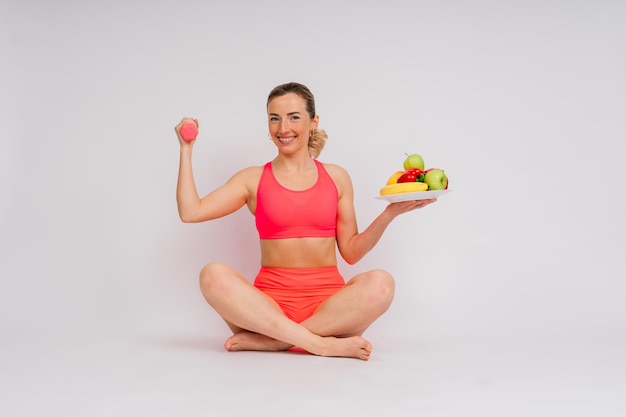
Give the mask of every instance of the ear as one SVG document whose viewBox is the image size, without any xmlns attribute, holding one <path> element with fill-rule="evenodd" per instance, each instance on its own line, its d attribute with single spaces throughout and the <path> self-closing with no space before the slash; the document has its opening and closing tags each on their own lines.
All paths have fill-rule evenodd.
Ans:
<svg viewBox="0 0 626 417">
<path fill-rule="evenodd" d="M 319 115 L 317 115 L 313 118 L 312 123 L 312 129 L 316 129 L 318 128 L 319 120 Z"/>
</svg>

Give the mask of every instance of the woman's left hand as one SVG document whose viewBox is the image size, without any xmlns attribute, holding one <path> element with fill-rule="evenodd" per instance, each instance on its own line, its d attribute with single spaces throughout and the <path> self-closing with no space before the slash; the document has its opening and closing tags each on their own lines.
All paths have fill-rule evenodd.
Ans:
<svg viewBox="0 0 626 417">
<path fill-rule="evenodd" d="M 391 203 L 387 206 L 387 210 L 390 210 L 394 216 L 408 212 L 417 209 L 422 208 L 437 201 L 436 197 L 431 199 L 418 200 L 414 200 L 399 202 Z"/>
</svg>

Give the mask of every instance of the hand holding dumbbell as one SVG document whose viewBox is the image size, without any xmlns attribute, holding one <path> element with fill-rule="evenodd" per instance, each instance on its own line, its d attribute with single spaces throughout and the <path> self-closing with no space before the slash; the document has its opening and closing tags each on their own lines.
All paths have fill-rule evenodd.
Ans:
<svg viewBox="0 0 626 417">
<path fill-rule="evenodd" d="M 187 118 L 183 118 L 183 121 L 177 126 L 177 130 L 180 136 L 183 140 L 187 142 L 191 142 L 195 140 L 197 136 L 198 132 L 198 121 L 195 119 Z"/>
<path fill-rule="evenodd" d="M 186 122 L 181 126 L 179 131 L 181 136 L 184 140 L 188 142 L 192 141 L 196 139 L 198 133 L 198 129 L 195 123 L 191 122 Z"/>
</svg>

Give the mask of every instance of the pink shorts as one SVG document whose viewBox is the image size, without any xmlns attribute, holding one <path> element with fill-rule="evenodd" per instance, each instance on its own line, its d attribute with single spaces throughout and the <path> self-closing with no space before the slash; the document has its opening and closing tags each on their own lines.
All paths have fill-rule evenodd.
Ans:
<svg viewBox="0 0 626 417">
<path fill-rule="evenodd" d="M 296 322 L 300 323 L 312 316 L 322 303 L 345 286 L 345 281 L 335 265 L 330 267 L 310 268 L 280 268 L 262 267 L 254 281 L 254 286 L 277 302 L 287 317 Z"/>
</svg>

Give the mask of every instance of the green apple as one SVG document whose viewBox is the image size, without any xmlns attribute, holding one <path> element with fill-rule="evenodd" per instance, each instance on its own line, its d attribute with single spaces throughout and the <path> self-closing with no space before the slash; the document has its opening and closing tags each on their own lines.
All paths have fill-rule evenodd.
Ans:
<svg viewBox="0 0 626 417">
<path fill-rule="evenodd" d="M 433 168 L 435 169 L 427 169 L 424 178 L 424 182 L 429 186 L 428 190 L 442 190 L 447 189 L 448 185 L 448 179 L 444 171 L 441 169 Z"/>
<path fill-rule="evenodd" d="M 424 171 L 424 167 L 425 167 L 423 158 L 418 154 L 415 153 L 410 155 L 407 154 L 407 156 L 403 163 L 404 171 L 408 170 L 412 168 L 417 168 L 421 170 L 422 171 Z"/>
</svg>

